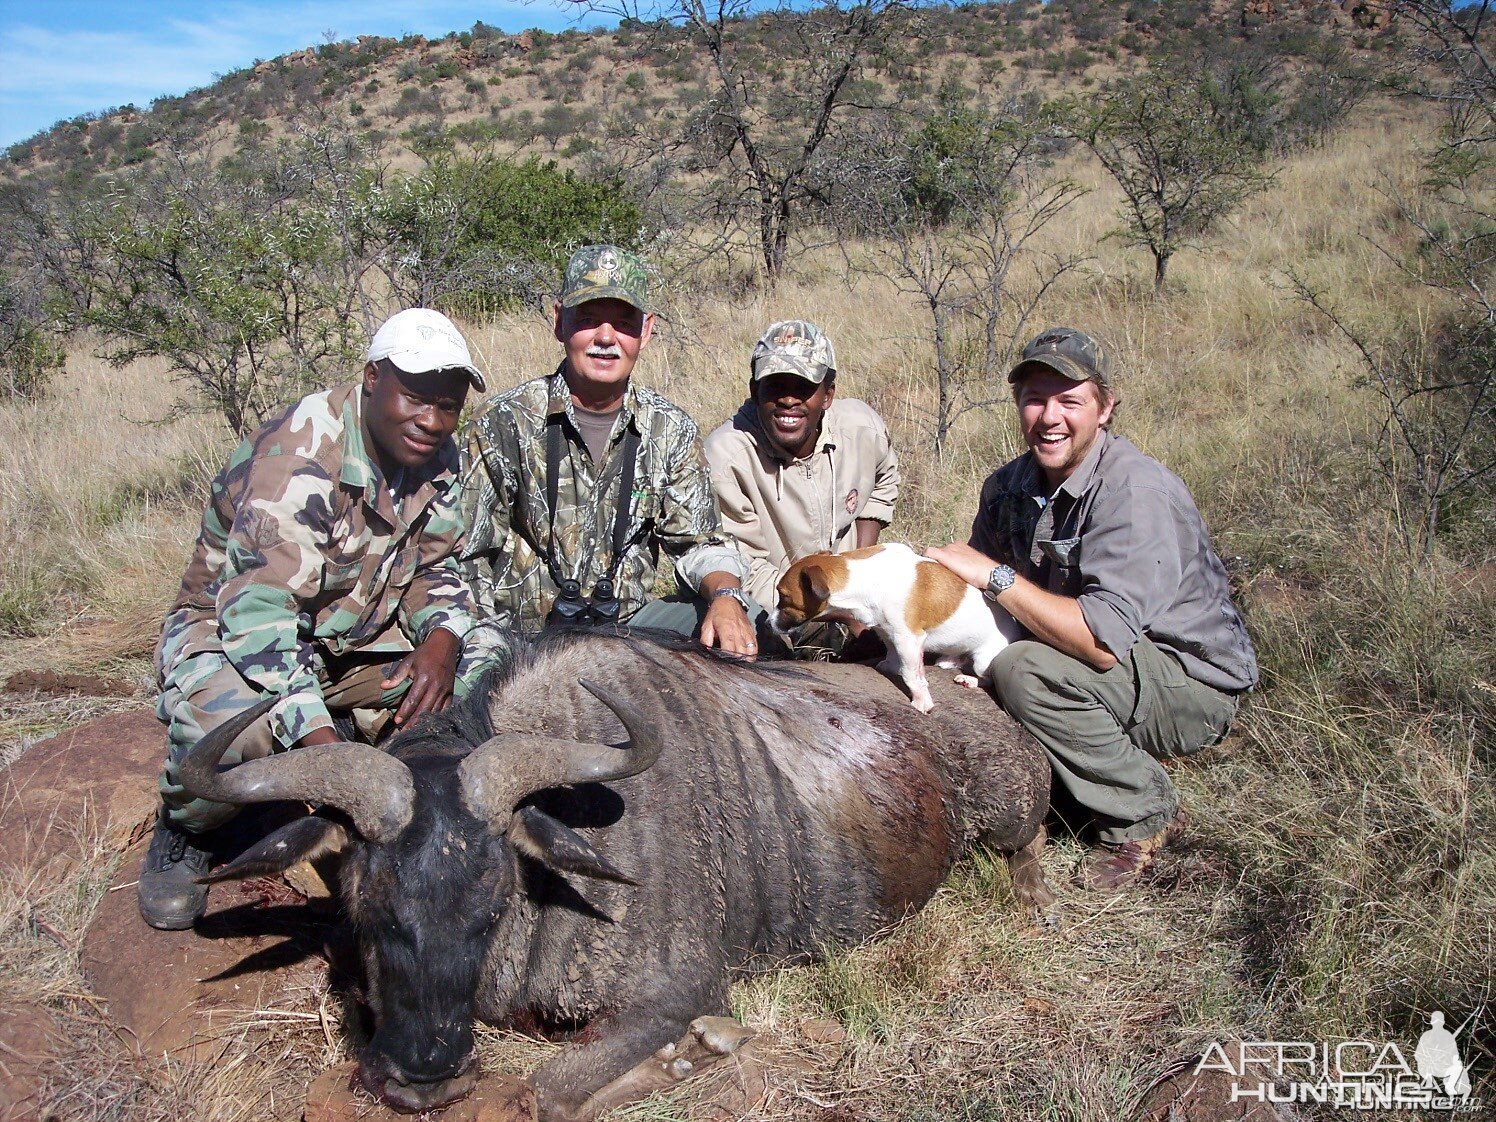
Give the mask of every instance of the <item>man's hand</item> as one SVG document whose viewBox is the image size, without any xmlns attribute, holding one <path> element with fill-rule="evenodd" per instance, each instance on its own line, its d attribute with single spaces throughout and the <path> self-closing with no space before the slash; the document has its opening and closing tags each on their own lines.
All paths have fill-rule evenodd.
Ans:
<svg viewBox="0 0 1496 1122">
<path fill-rule="evenodd" d="M 757 644 L 753 626 L 741 604 L 734 597 L 715 595 L 721 589 L 741 587 L 737 578 L 726 572 L 712 572 L 702 579 L 700 593 L 707 601 L 707 611 L 701 627 L 699 641 L 705 647 L 718 647 L 725 652 L 751 659 L 757 657 Z"/>
<path fill-rule="evenodd" d="M 1016 576 L 1014 583 L 998 597 L 998 603 L 1036 639 L 1103 672 L 1116 665 L 1118 660 L 1111 651 L 1098 644 L 1076 599 L 1052 593 L 1033 583 L 1020 574 Z M 992 571 L 998 563 L 967 544 L 956 542 L 946 546 L 926 548 L 925 556 L 942 564 L 975 588 L 985 591 Z"/>
<path fill-rule="evenodd" d="M 380 689 L 391 690 L 408 680 L 411 684 L 394 717 L 396 726 L 402 726 L 423 713 L 443 711 L 450 703 L 452 698 L 457 664 L 461 648 L 461 640 L 451 631 L 444 627 L 436 627 L 413 653 L 401 660 L 389 677 L 380 682 Z"/>
<path fill-rule="evenodd" d="M 999 564 L 966 543 L 954 542 L 945 546 L 935 546 L 926 548 L 924 556 L 938 562 L 959 576 L 967 583 L 981 590 L 985 589 L 992 570 Z"/>
</svg>

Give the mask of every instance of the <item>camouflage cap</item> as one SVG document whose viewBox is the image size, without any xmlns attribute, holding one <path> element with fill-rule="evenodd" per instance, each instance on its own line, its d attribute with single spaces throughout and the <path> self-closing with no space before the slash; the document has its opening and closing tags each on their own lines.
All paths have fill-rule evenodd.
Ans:
<svg viewBox="0 0 1496 1122">
<path fill-rule="evenodd" d="M 1108 394 L 1112 392 L 1112 367 L 1109 348 L 1093 337 L 1074 328 L 1054 327 L 1042 332 L 1026 346 L 1007 377 L 1010 384 L 1017 382 L 1024 367 L 1031 364 L 1046 366 L 1062 376 L 1076 382 L 1091 381 Z"/>
<path fill-rule="evenodd" d="M 643 261 L 634 253 L 613 245 L 588 245 L 580 248 L 572 254 L 566 267 L 560 295 L 561 306 L 571 308 L 591 300 L 613 298 L 622 300 L 641 311 L 648 312 L 648 273 Z"/>
<path fill-rule="evenodd" d="M 769 327 L 754 347 L 751 360 L 751 379 L 755 381 L 777 373 L 794 374 L 814 384 L 819 384 L 836 371 L 836 360 L 831 341 L 816 325 L 807 321 L 789 320 L 777 322 Z"/>
</svg>

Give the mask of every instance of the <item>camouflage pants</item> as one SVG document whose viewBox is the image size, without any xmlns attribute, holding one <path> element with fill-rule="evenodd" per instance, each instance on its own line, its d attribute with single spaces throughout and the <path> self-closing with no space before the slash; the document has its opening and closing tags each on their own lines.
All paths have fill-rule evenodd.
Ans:
<svg viewBox="0 0 1496 1122">
<path fill-rule="evenodd" d="M 168 755 L 158 784 L 164 808 L 174 822 L 192 832 L 202 832 L 221 825 L 237 813 L 237 807 L 192 797 L 176 782 L 179 763 L 204 735 L 265 699 L 267 693 L 244 678 L 220 652 L 206 651 L 189 657 L 167 672 L 157 703 L 157 718 L 167 725 Z M 333 715 L 350 715 L 365 736 L 381 729 L 409 687 L 408 681 L 391 690 L 381 690 L 379 684 L 413 647 L 394 627 L 369 645 L 375 649 L 323 660 L 317 673 L 325 705 Z M 456 698 L 464 698 L 482 673 L 508 654 L 503 638 L 495 629 L 478 627 L 464 640 L 454 691 Z M 248 729 L 222 759 L 227 764 L 262 758 L 284 748 L 277 736 L 274 710 Z"/>
<path fill-rule="evenodd" d="M 1220 742 L 1228 732 L 1240 699 L 1188 678 L 1180 662 L 1147 639 L 1140 639 L 1119 663 L 1104 673 L 1039 641 L 1023 640 L 1006 647 L 992 664 L 993 688 L 1009 713 L 1040 741 L 1051 763 L 1056 781 L 1093 817 L 1101 841 L 1113 844 L 1149 837 L 1164 829 L 1177 809 L 1180 797 L 1158 758 L 1189 755 Z"/>
</svg>

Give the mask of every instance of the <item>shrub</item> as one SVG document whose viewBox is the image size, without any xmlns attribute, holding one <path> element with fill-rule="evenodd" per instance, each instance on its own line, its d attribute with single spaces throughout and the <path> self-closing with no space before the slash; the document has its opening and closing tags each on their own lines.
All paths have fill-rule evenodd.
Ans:
<svg viewBox="0 0 1496 1122">
<path fill-rule="evenodd" d="M 570 251 L 579 244 L 602 241 L 629 246 L 640 244 L 643 222 L 639 208 L 619 182 L 587 178 L 536 159 L 513 162 L 491 157 L 440 156 L 422 174 L 398 181 L 389 192 L 382 217 L 414 270 L 441 262 L 449 278 L 438 289 L 421 294 L 467 316 L 480 318 L 519 303 L 536 301 L 558 275 Z"/>
</svg>

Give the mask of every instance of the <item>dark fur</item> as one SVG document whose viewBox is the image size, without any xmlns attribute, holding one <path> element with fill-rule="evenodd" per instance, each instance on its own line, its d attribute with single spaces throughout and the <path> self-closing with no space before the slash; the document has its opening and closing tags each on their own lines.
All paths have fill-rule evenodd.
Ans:
<svg viewBox="0 0 1496 1122">
<path fill-rule="evenodd" d="M 395 843 L 383 847 L 354 843 L 347 865 L 346 899 L 364 949 L 379 1026 L 365 1058 L 366 1080 L 443 1081 L 470 1063 L 473 1019 L 590 1026 L 587 1036 L 550 1061 L 534 1076 L 545 1118 L 586 1117 L 590 1093 L 681 1034 L 694 1017 L 726 1011 L 729 979 L 871 936 L 925 902 L 972 840 L 982 838 L 1014 850 L 1033 839 L 1047 804 L 1048 767 L 1037 747 L 986 697 L 944 699 L 934 718 L 916 713 L 884 678 L 863 667 L 779 668 L 720 662 L 694 647 L 583 633 L 565 634 L 522 652 L 467 703 L 422 719 L 387 746 L 412 769 L 417 790 L 415 819 Z M 665 748 L 651 770 L 622 781 L 537 792 L 508 830 L 495 836 L 462 807 L 455 768 L 472 747 L 505 732 L 537 733 L 591 743 L 620 744 L 627 736 L 614 715 L 577 684 L 583 674 L 632 702 L 664 735 Z M 607 868 L 638 885 L 601 879 Z"/>
</svg>

